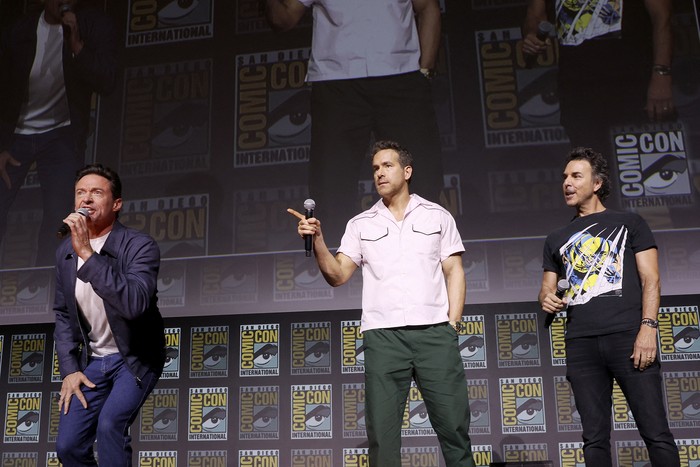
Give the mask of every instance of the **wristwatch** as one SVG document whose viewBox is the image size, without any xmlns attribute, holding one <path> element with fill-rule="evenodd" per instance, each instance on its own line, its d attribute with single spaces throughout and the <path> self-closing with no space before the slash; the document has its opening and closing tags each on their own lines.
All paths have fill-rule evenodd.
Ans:
<svg viewBox="0 0 700 467">
<path fill-rule="evenodd" d="M 464 323 L 460 320 L 458 321 L 450 321 L 448 322 L 451 327 L 457 332 L 460 333 L 464 328 Z"/>
</svg>

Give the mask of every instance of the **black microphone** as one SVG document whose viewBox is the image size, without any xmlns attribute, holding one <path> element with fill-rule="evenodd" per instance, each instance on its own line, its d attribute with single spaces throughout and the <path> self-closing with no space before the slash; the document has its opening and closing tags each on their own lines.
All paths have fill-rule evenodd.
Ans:
<svg viewBox="0 0 700 467">
<path fill-rule="evenodd" d="M 558 281 L 556 290 L 555 295 L 557 298 L 562 299 L 567 290 L 570 288 L 570 284 L 567 279 L 562 279 Z M 556 316 L 556 313 L 551 313 L 547 315 L 545 320 L 544 327 L 545 329 L 550 327 L 552 323 Z"/>
<path fill-rule="evenodd" d="M 57 236 L 60 240 L 70 234 L 70 227 L 65 223 L 63 223 L 57 232 Z M 89 218 L 89 210 L 86 208 L 78 208 L 75 212 L 82 215 L 87 218 Z"/>
<path fill-rule="evenodd" d="M 554 27 L 551 22 L 545 21 L 541 21 L 538 26 L 536 37 L 541 41 L 545 41 L 550 35 Z M 525 57 L 525 64 L 526 68 L 531 68 L 534 66 L 538 56 L 538 54 L 527 54 Z"/>
<path fill-rule="evenodd" d="M 306 199 L 304 202 L 305 218 L 308 219 L 314 216 L 315 202 L 313 199 Z M 304 235 L 305 247 L 305 253 L 307 257 L 311 257 L 312 245 L 312 235 Z"/>
</svg>

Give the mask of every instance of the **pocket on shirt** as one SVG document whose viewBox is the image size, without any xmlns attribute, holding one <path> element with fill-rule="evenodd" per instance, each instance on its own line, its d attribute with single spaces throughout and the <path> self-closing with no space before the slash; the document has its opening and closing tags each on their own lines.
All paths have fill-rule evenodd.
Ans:
<svg viewBox="0 0 700 467">
<path fill-rule="evenodd" d="M 411 228 L 412 234 L 412 241 L 416 249 L 416 253 L 432 256 L 436 256 L 439 258 L 440 245 L 442 229 L 440 225 L 429 224 L 431 225 L 412 224 Z"/>
</svg>

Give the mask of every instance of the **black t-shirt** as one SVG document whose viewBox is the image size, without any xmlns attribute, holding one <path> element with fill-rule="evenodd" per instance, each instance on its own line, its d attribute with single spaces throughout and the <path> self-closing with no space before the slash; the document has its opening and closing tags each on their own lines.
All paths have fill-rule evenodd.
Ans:
<svg viewBox="0 0 700 467">
<path fill-rule="evenodd" d="M 569 307 L 567 311 L 567 338 L 601 335 L 628 330 L 638 329 L 641 317 L 642 301 L 641 283 L 634 254 L 656 247 L 654 237 L 645 221 L 638 214 L 606 210 L 599 213 L 574 218 L 568 225 L 550 234 L 545 241 L 543 256 L 543 270 L 554 272 L 561 278 L 567 279 L 571 286 L 565 295 L 568 299 Z"/>
</svg>

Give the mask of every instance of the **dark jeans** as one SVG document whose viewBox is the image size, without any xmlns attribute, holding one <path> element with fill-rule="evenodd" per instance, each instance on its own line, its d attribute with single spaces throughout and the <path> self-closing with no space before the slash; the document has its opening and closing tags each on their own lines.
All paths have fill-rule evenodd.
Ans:
<svg viewBox="0 0 700 467">
<path fill-rule="evenodd" d="M 141 407 L 156 384 L 160 375 L 149 370 L 139 383 L 126 365 L 119 353 L 103 357 L 91 357 L 84 373 L 96 386 L 93 390 L 83 386 L 82 391 L 89 407 L 86 410 L 76 398 L 72 397 L 68 414 L 61 413 L 56 447 L 57 455 L 64 466 L 97 466 L 93 451 L 93 444 L 96 438 L 100 466 L 124 467 L 132 465 L 132 449 L 130 443 L 129 427 L 136 418 Z"/>
<path fill-rule="evenodd" d="M 439 325 L 368 330 L 364 334 L 365 356 L 365 376 L 366 424 L 369 443 L 370 465 L 384 467 L 401 467 L 401 429 L 410 383 L 414 379 L 425 403 L 431 426 L 436 432 L 447 467 L 474 467 L 470 438 L 468 434 L 470 419 L 468 389 L 458 348 L 458 338 L 456 333 L 447 323 Z"/>
<path fill-rule="evenodd" d="M 338 246 L 347 220 L 370 206 L 360 206 L 358 199 L 358 179 L 372 180 L 371 160 L 366 159 L 372 134 L 379 140 L 394 140 L 410 151 L 415 161 L 410 191 L 438 204 L 443 178 L 440 137 L 433 105 L 431 84 L 420 72 L 388 76 L 342 80 L 312 82 L 312 126 L 309 187 L 311 196 L 317 203 L 315 214 L 323 222 L 323 233 L 329 247 Z"/>
<path fill-rule="evenodd" d="M 0 179 L 0 241 L 4 237 L 7 226 L 8 213 L 33 162 L 35 162 L 40 183 L 43 213 L 38 239 L 37 255 L 35 261 L 37 266 L 53 265 L 55 261 L 55 251 L 59 243 L 56 233 L 66 215 L 74 210 L 74 191 L 76 171 L 83 166 L 83 156 L 78 151 L 72 131 L 68 126 L 37 135 L 16 135 L 9 153 L 22 164 L 17 167 L 8 164 L 6 168 L 12 184 L 11 189 Z"/>
<path fill-rule="evenodd" d="M 567 363 L 567 378 L 571 384 L 577 408 L 581 416 L 583 429 L 584 453 L 586 465 L 598 467 L 612 467 L 610 439 L 613 378 L 617 381 L 629 404 L 640 434 L 648 449 L 652 467 L 678 467 L 680 463 L 678 451 L 669 428 L 664 407 L 660 369 L 658 361 L 643 371 L 636 370 L 630 357 L 638 331 L 627 331 L 600 336 L 566 339 Z"/>
</svg>

